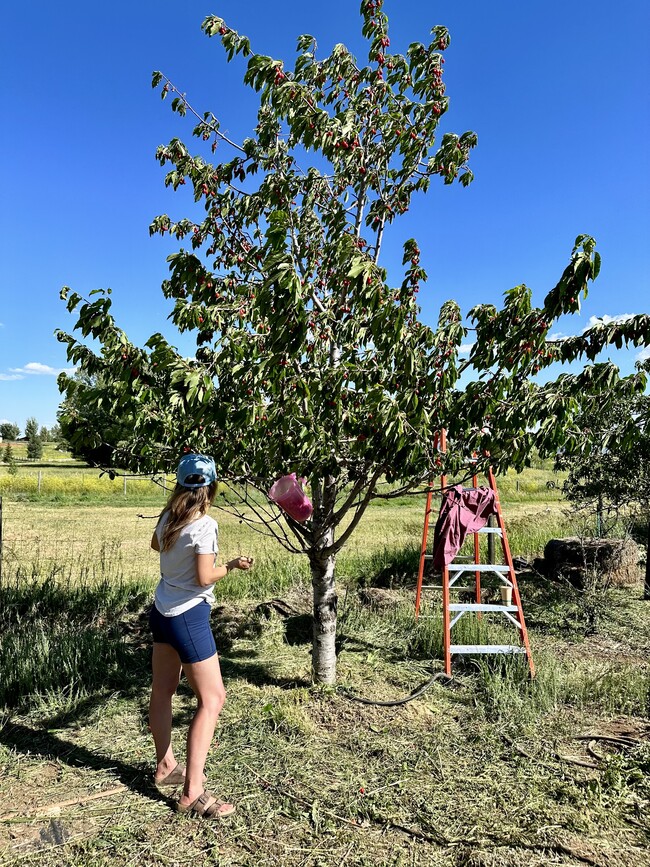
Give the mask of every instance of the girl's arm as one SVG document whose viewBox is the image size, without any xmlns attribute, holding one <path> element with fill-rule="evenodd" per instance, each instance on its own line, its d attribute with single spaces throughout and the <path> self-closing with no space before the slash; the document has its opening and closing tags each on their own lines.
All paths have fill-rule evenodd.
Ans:
<svg viewBox="0 0 650 867">
<path fill-rule="evenodd" d="M 245 557 L 240 557 L 233 559 L 224 565 L 214 566 L 214 554 L 196 554 L 196 566 L 197 582 L 200 586 L 205 587 L 211 586 L 225 577 L 231 571 L 236 568 L 244 570 L 249 570 L 253 562 L 253 558 Z"/>
<path fill-rule="evenodd" d="M 151 547 L 154 551 L 158 552 L 160 551 L 160 547 L 157 535 L 158 534 L 154 531 L 151 542 Z"/>
</svg>

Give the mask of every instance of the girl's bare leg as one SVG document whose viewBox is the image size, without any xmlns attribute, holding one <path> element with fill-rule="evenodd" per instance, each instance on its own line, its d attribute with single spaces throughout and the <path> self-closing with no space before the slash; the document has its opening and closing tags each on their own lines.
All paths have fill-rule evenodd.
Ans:
<svg viewBox="0 0 650 867">
<path fill-rule="evenodd" d="M 204 768 L 207 754 L 211 744 L 218 716 L 225 702 L 225 693 L 217 654 L 215 653 L 211 658 L 195 663 L 185 663 L 182 667 L 188 681 L 197 698 L 198 704 L 197 710 L 188 730 L 185 786 L 179 802 L 183 805 L 187 805 L 195 801 L 204 791 Z"/>
<path fill-rule="evenodd" d="M 149 710 L 149 727 L 154 739 L 157 765 L 155 775 L 155 781 L 163 780 L 176 766 L 177 762 L 174 756 L 171 740 L 172 720 L 172 698 L 177 689 L 181 673 L 181 663 L 178 653 L 170 644 L 154 643 L 152 660 L 153 676 Z"/>
</svg>

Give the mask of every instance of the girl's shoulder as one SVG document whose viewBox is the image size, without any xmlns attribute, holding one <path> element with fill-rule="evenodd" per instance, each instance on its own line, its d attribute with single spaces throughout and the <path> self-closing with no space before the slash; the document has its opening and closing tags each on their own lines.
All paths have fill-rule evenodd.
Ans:
<svg viewBox="0 0 650 867">
<path fill-rule="evenodd" d="M 214 518 L 207 514 L 206 514 L 191 522 L 186 526 L 193 532 L 201 532 L 212 528 L 217 529 L 218 525 Z"/>
</svg>

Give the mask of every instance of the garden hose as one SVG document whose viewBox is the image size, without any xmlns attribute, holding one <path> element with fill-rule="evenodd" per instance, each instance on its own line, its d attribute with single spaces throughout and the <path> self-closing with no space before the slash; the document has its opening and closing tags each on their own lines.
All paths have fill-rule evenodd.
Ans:
<svg viewBox="0 0 650 867">
<path fill-rule="evenodd" d="M 406 697 L 399 699 L 387 701 L 369 699 L 355 694 L 342 687 L 338 687 L 337 691 L 350 700 L 368 705 L 389 707 L 402 705 L 416 699 L 429 689 L 434 683 L 440 680 L 446 681 L 448 685 L 457 683 L 454 678 L 442 671 L 438 671 L 432 675 L 430 679 Z"/>
</svg>

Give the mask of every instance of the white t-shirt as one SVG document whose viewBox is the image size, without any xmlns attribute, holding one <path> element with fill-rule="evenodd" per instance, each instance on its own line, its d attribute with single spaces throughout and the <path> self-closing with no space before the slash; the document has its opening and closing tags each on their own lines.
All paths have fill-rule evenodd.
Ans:
<svg viewBox="0 0 650 867">
<path fill-rule="evenodd" d="M 203 587 L 198 584 L 195 554 L 218 554 L 218 526 L 215 520 L 207 514 L 183 526 L 173 548 L 160 552 L 160 562 L 161 578 L 155 593 L 155 606 L 161 614 L 168 617 L 177 616 L 205 600 L 211 605 L 214 603 L 214 585 Z M 169 514 L 164 513 L 156 529 L 156 534 L 162 549 L 162 533 Z"/>
</svg>

